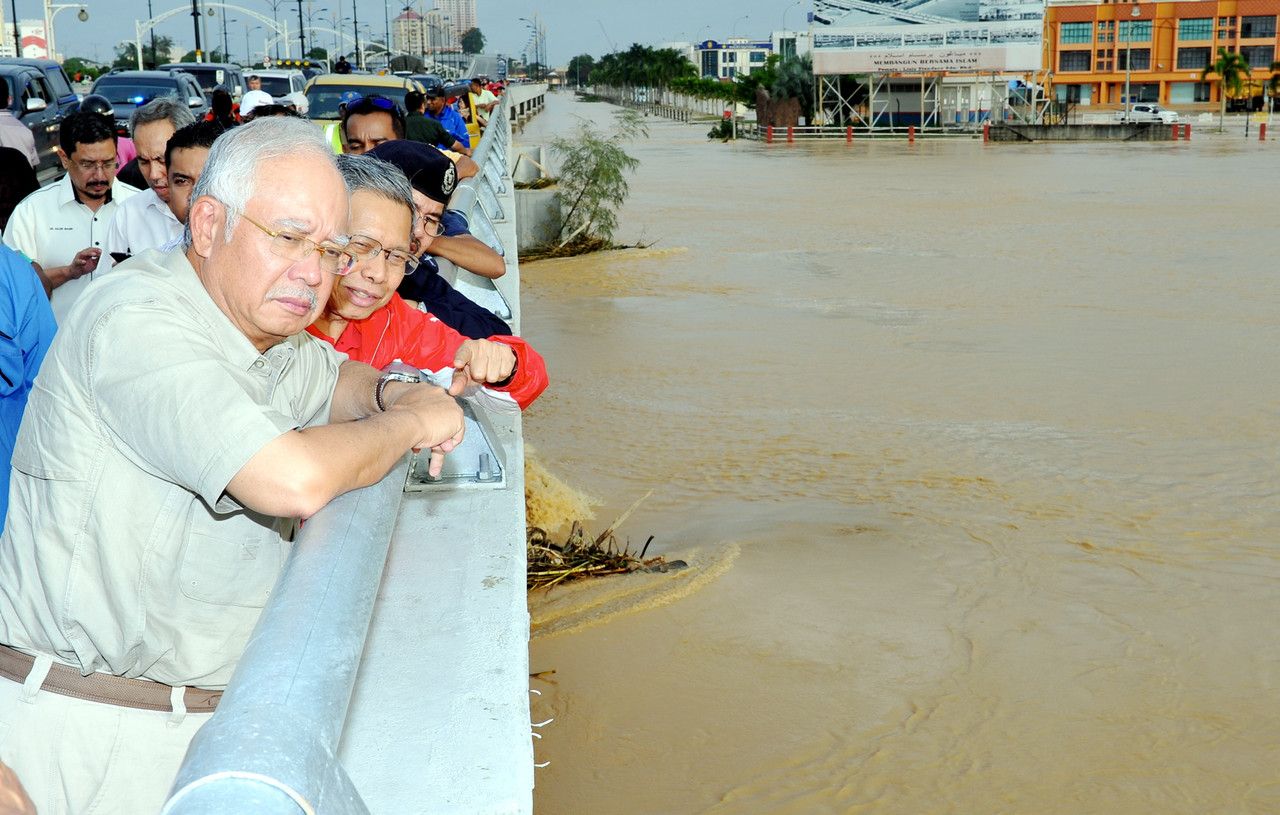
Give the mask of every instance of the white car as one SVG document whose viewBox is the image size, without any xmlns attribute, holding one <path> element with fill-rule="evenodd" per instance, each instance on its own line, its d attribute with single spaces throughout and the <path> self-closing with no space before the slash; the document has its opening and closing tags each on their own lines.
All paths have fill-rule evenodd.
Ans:
<svg viewBox="0 0 1280 815">
<path fill-rule="evenodd" d="M 261 89 L 277 100 L 295 92 L 301 93 L 305 90 L 306 79 L 302 72 L 295 69 L 244 69 L 245 77 L 256 74 L 261 80 L 262 85 Z"/>
<path fill-rule="evenodd" d="M 1133 103 L 1131 113 L 1127 121 L 1136 122 L 1159 122 L 1171 125 L 1179 120 L 1179 114 L 1175 111 L 1164 109 L 1153 103 Z M 1123 108 L 1115 112 L 1115 120 L 1122 122 L 1126 120 L 1126 113 Z"/>
</svg>

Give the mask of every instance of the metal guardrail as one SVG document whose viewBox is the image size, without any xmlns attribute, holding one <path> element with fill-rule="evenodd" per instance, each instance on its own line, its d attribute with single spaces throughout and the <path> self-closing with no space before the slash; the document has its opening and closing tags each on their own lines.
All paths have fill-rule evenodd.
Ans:
<svg viewBox="0 0 1280 815">
<path fill-rule="evenodd" d="M 370 812 L 336 757 L 406 483 L 407 465 L 398 466 L 377 484 L 339 496 L 304 524 L 214 716 L 196 733 L 178 773 L 161 815 L 214 815 L 218 813 L 254 813 L 258 815 L 366 815 Z M 502 168 L 495 184 L 507 184 L 505 162 L 511 139 L 510 99 L 506 97 L 492 118 L 475 156 L 477 164 Z M 470 218 L 487 217 L 481 202 L 495 187 L 487 172 L 472 186 L 489 185 L 487 190 L 474 189 L 458 201 Z"/>
</svg>

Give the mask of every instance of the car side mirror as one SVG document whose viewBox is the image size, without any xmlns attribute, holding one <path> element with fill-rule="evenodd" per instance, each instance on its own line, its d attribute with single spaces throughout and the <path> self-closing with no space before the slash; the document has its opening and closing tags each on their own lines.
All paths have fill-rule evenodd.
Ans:
<svg viewBox="0 0 1280 815">
<path fill-rule="evenodd" d="M 189 107 L 193 108 L 197 108 L 203 105 L 205 100 L 204 100 L 203 96 L 191 96 L 188 101 Z"/>
<path fill-rule="evenodd" d="M 29 98 L 25 105 L 25 111 L 29 113 L 45 110 L 48 106 L 46 101 L 40 98 Z"/>
</svg>

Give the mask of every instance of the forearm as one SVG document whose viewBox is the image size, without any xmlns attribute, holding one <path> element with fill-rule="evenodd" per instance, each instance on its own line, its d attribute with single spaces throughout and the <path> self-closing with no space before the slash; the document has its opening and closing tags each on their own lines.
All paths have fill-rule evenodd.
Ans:
<svg viewBox="0 0 1280 815">
<path fill-rule="evenodd" d="M 375 391 L 381 372 L 364 363 L 346 359 L 341 365 L 331 404 L 330 415 L 330 423 L 344 422 L 364 418 L 379 412 L 375 402 Z"/>
<path fill-rule="evenodd" d="M 39 277 L 47 296 L 51 296 L 52 292 L 59 287 L 73 278 L 71 271 L 71 265 L 37 269 Z"/>
<path fill-rule="evenodd" d="M 435 238 L 428 250 L 430 254 L 445 258 L 460 267 L 480 276 L 495 279 L 506 273 L 505 263 L 500 255 L 471 235 L 458 235 L 453 237 L 443 236 Z"/>
</svg>

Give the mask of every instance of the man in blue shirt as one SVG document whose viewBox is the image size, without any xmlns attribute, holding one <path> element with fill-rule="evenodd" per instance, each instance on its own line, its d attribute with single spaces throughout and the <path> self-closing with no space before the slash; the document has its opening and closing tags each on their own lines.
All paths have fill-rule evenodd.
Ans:
<svg viewBox="0 0 1280 815">
<path fill-rule="evenodd" d="M 33 382 L 56 330 L 56 324 L 48 298 L 33 266 L 24 256 L 6 246 L 0 245 L 0 457 L 0 530 L 6 515 L 12 454 L 19 427 Z"/>
<path fill-rule="evenodd" d="M 427 115 L 439 121 L 451 135 L 466 148 L 471 149 L 470 135 L 465 122 L 458 111 L 453 107 L 446 104 L 445 92 L 442 86 L 434 86 L 426 91 L 427 98 L 426 105 Z"/>
</svg>

